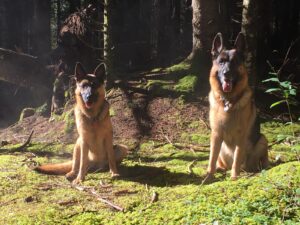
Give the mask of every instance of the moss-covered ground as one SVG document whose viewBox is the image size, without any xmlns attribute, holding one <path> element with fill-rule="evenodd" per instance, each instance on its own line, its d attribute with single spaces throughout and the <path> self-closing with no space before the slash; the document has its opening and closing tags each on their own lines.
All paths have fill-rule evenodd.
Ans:
<svg viewBox="0 0 300 225">
<path fill-rule="evenodd" d="M 209 131 L 199 120 L 187 125 L 195 129 L 194 133 L 183 133 L 178 141 L 184 145 L 179 148 L 169 143 L 163 143 L 146 140 L 124 160 L 119 169 L 121 173 L 121 178 L 112 180 L 108 172 L 88 174 L 83 185 L 95 189 L 100 196 L 124 208 L 124 213 L 114 210 L 91 195 L 85 192 L 79 191 L 71 187 L 69 182 L 63 176 L 51 176 L 38 174 L 29 168 L 35 162 L 40 163 L 66 161 L 71 155 L 73 145 L 66 145 L 59 143 L 33 143 L 23 152 L 0 152 L 0 212 L 1 224 L 137 224 L 299 224 L 300 218 L 300 176 L 299 145 L 300 125 L 296 124 L 293 128 L 297 138 L 285 136 L 283 139 L 280 135 L 291 135 L 291 125 L 287 125 L 277 122 L 264 122 L 261 129 L 270 142 L 270 157 L 272 164 L 270 168 L 257 174 L 242 173 L 241 178 L 236 181 L 231 181 L 228 174 L 217 174 L 217 180 L 209 185 L 200 185 L 205 173 L 209 152 L 206 146 L 209 142 Z M 158 194 L 158 201 L 151 202 L 153 193 Z M 202 147 L 194 150 L 190 145 Z"/>
</svg>

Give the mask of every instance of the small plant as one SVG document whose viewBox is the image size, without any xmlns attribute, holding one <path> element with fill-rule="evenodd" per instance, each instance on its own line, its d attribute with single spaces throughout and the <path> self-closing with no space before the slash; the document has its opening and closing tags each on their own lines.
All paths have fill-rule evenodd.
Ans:
<svg viewBox="0 0 300 225">
<path fill-rule="evenodd" d="M 288 109 L 288 113 L 290 118 L 290 122 L 292 125 L 293 121 L 290 106 L 293 105 L 297 105 L 297 101 L 295 98 L 297 91 L 296 93 L 296 88 L 289 80 L 281 81 L 279 79 L 279 73 L 277 72 L 271 72 L 268 74 L 272 77 L 262 81 L 263 82 L 273 82 L 276 86 L 277 87 L 273 87 L 266 90 L 266 93 L 270 93 L 276 95 L 276 96 L 281 98 L 281 100 L 277 101 L 272 104 L 271 104 L 270 108 L 272 108 L 278 105 L 282 104 L 286 104 Z"/>
<path fill-rule="evenodd" d="M 290 80 L 286 79 L 287 80 L 280 79 L 280 77 L 282 70 L 287 63 L 288 63 L 289 59 L 288 60 L 289 53 L 295 42 L 293 42 L 290 46 L 287 52 L 284 60 L 280 68 L 277 70 L 272 66 L 270 62 L 268 62 L 272 71 L 270 73 L 269 71 L 270 78 L 267 79 L 262 81 L 264 83 L 270 82 L 275 85 L 270 88 L 264 92 L 272 94 L 280 98 L 281 99 L 271 104 L 270 108 L 272 108 L 281 104 L 286 104 L 290 121 L 286 124 L 290 125 L 292 135 L 278 135 L 277 138 L 277 142 L 286 141 L 295 146 L 300 142 L 300 138 L 295 136 L 294 128 L 293 123 L 293 119 L 291 110 L 291 106 L 294 105 L 294 106 L 298 105 L 298 101 L 296 99 L 297 92 L 297 88 Z"/>
</svg>

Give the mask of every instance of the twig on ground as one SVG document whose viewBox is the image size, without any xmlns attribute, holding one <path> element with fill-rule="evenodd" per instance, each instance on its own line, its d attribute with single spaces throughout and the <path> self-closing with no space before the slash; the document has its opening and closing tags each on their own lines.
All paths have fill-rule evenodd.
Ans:
<svg viewBox="0 0 300 225">
<path fill-rule="evenodd" d="M 31 139 L 34 132 L 34 130 L 32 130 L 26 141 L 20 146 L 16 148 L 4 149 L 0 149 L 0 151 L 11 152 L 23 151 L 25 147 L 29 144 L 30 144 Z"/>
<path fill-rule="evenodd" d="M 202 149 L 204 148 L 207 148 L 211 146 L 209 145 L 200 145 L 186 144 L 178 143 L 174 143 L 169 139 L 167 135 L 164 135 L 164 137 L 167 141 L 170 144 L 175 147 L 180 149 L 185 148 L 189 149 L 193 152 L 198 151 L 205 151 L 205 152 L 207 151 Z"/>
<path fill-rule="evenodd" d="M 153 192 L 151 199 L 151 203 L 157 202 L 158 200 L 158 193 L 154 191 Z"/>
<path fill-rule="evenodd" d="M 194 174 L 193 170 L 191 169 L 193 168 L 195 163 L 196 163 L 196 160 L 193 160 L 188 166 L 188 170 L 189 174 Z"/>
<path fill-rule="evenodd" d="M 204 148 L 208 148 L 211 146 L 209 145 L 202 145 L 186 144 L 178 143 L 174 143 L 173 146 L 180 149 L 191 149 L 189 150 L 196 152 L 194 151 L 206 152 L 208 151 Z"/>
<path fill-rule="evenodd" d="M 174 145 L 170 139 L 169 139 L 167 135 L 164 135 L 165 139 L 167 140 L 169 144 Z"/>
<path fill-rule="evenodd" d="M 200 120 L 205 126 L 209 131 L 210 129 L 210 127 L 208 123 L 204 120 L 200 118 Z"/>
<path fill-rule="evenodd" d="M 83 192 L 85 192 L 93 196 L 94 197 L 96 197 L 96 199 L 102 202 L 119 211 L 124 212 L 124 208 L 121 207 L 113 203 L 102 197 L 93 189 L 87 187 L 76 185 L 71 185 L 71 187 Z"/>
</svg>

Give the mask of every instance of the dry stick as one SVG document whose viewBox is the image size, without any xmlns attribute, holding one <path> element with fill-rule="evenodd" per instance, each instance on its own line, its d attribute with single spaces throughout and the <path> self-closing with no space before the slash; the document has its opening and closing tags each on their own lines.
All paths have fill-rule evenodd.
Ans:
<svg viewBox="0 0 300 225">
<path fill-rule="evenodd" d="M 194 165 L 196 161 L 197 160 L 193 160 L 188 166 L 188 170 L 189 174 L 193 174 L 194 173 L 192 169 L 193 166 L 194 168 Z"/>
<path fill-rule="evenodd" d="M 174 146 L 178 148 L 188 148 L 193 150 L 194 151 L 206 152 L 208 151 L 202 148 L 208 148 L 211 146 L 209 145 L 198 145 L 188 144 L 174 143 Z"/>
<path fill-rule="evenodd" d="M 6 149 L 0 149 L 2 151 L 6 151 L 15 152 L 23 150 L 30 142 L 33 134 L 34 132 L 34 130 L 32 130 L 26 141 L 20 146 L 16 148 Z"/>
<path fill-rule="evenodd" d="M 177 148 L 189 148 L 193 153 L 196 149 L 196 151 L 205 151 L 205 152 L 207 151 L 202 149 L 205 148 L 210 147 L 210 145 L 198 145 L 188 144 L 174 143 L 167 137 L 169 136 L 164 135 L 164 136 L 168 143 Z"/>
<path fill-rule="evenodd" d="M 96 197 L 96 199 L 106 204 L 119 211 L 124 212 L 124 208 L 121 207 L 101 197 L 95 190 L 87 188 L 87 187 L 76 185 L 72 185 L 70 186 L 80 191 L 85 192 L 95 197 Z"/>
</svg>

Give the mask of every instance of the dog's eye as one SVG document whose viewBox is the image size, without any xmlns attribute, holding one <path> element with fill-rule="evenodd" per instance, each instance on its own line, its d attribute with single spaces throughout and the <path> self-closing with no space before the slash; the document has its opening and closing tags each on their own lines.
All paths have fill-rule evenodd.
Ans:
<svg viewBox="0 0 300 225">
<path fill-rule="evenodd" d="M 225 63 L 225 59 L 221 58 L 219 61 L 220 64 L 224 64 Z"/>
</svg>

